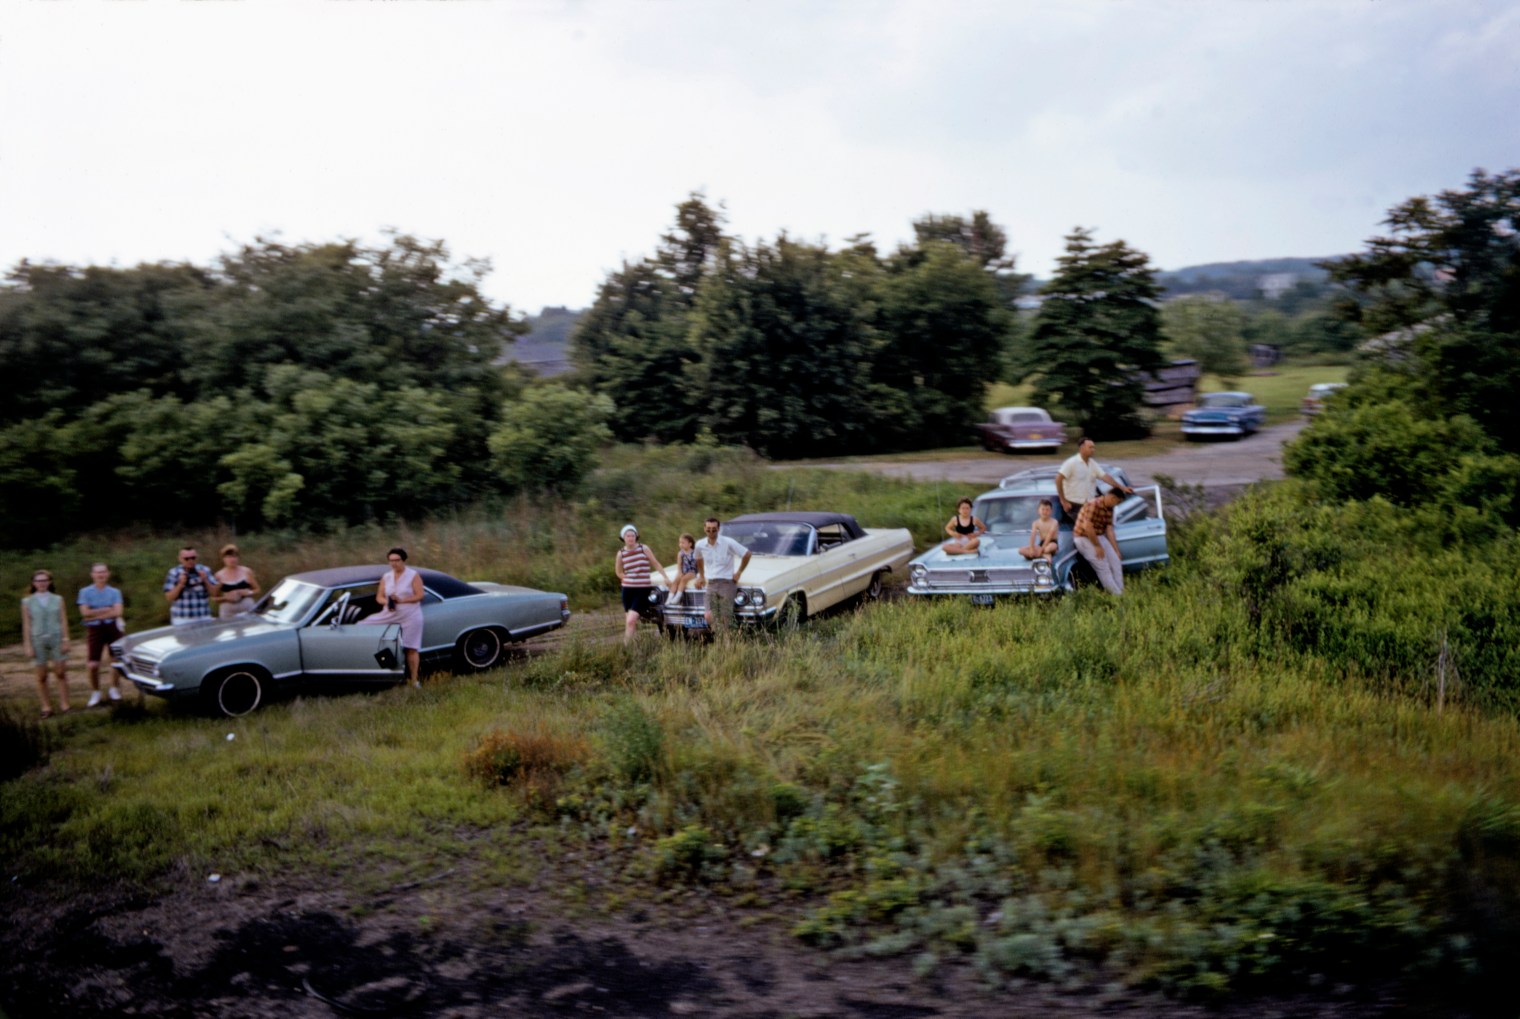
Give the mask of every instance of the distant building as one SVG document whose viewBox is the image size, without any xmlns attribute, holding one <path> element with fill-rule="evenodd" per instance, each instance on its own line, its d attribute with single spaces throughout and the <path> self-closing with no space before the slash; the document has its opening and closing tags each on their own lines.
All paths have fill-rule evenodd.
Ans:
<svg viewBox="0 0 1520 1019">
<path fill-rule="evenodd" d="M 1268 300 L 1276 300 L 1293 287 L 1298 279 L 1298 274 L 1289 272 L 1263 274 L 1259 279 L 1258 286 L 1263 297 Z"/>
</svg>

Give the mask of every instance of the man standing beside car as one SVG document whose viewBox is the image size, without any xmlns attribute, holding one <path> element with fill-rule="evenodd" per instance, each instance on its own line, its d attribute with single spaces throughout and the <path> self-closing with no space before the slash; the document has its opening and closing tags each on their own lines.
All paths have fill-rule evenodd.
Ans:
<svg viewBox="0 0 1520 1019">
<path fill-rule="evenodd" d="M 194 547 L 186 546 L 179 551 L 180 563 L 168 571 L 163 590 L 170 607 L 171 625 L 182 625 L 212 618 L 211 598 L 220 593 L 220 585 L 207 567 L 198 563 L 198 553 Z"/>
<path fill-rule="evenodd" d="M 1097 484 L 1100 480 L 1128 494 L 1133 494 L 1133 488 L 1121 484 L 1106 472 L 1094 458 L 1095 444 L 1091 438 L 1083 437 L 1078 444 L 1078 451 L 1061 465 L 1055 479 L 1056 488 L 1064 516 L 1069 520 L 1076 520 L 1083 506 L 1097 496 Z"/>
<path fill-rule="evenodd" d="M 740 578 L 750 559 L 751 553 L 743 544 L 719 534 L 720 524 L 716 518 L 710 517 L 704 522 L 705 540 L 697 542 L 696 550 L 699 587 L 705 579 L 706 591 L 706 604 L 705 617 L 710 627 L 715 627 L 718 620 L 722 619 L 725 629 L 733 624 L 734 616 L 734 604 Z"/>
<path fill-rule="evenodd" d="M 106 563 L 94 563 L 90 571 L 92 583 L 80 589 L 77 600 L 87 638 L 87 658 L 86 662 L 91 693 L 87 707 L 95 707 L 101 703 L 100 669 L 103 657 L 109 655 L 109 645 L 123 635 L 119 624 L 123 614 L 123 598 L 119 589 L 109 585 L 110 571 Z M 117 674 L 114 669 L 108 669 L 108 695 L 112 702 L 122 701 Z"/>
</svg>

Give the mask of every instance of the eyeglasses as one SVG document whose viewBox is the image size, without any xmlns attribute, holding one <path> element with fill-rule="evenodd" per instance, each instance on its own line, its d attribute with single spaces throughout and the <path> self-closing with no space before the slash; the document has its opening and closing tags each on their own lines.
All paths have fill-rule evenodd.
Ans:
<svg viewBox="0 0 1520 1019">
<path fill-rule="evenodd" d="M 398 557 L 391 557 L 387 560 L 392 563 L 400 563 L 404 561 Z"/>
<path fill-rule="evenodd" d="M 195 561 L 198 557 L 195 555 L 191 555 L 187 556 L 180 556 L 181 561 Z"/>
</svg>

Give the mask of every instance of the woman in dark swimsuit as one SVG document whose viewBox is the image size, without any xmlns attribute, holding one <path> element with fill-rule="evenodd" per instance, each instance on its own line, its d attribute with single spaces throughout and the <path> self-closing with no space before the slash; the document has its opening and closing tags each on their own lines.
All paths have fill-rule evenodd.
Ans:
<svg viewBox="0 0 1520 1019">
<path fill-rule="evenodd" d="M 227 618 L 249 612 L 254 606 L 261 589 L 252 570 L 241 565 L 239 551 L 235 545 L 228 544 L 222 548 L 221 554 L 224 565 L 215 575 L 219 583 L 219 618 Z"/>
<path fill-rule="evenodd" d="M 977 551 L 980 544 L 980 535 L 986 533 L 987 529 L 985 524 L 973 515 L 973 504 L 969 498 L 962 498 L 958 504 L 956 513 L 946 525 L 945 530 L 950 539 L 942 547 L 945 552 L 952 554 L 963 554 Z"/>
</svg>

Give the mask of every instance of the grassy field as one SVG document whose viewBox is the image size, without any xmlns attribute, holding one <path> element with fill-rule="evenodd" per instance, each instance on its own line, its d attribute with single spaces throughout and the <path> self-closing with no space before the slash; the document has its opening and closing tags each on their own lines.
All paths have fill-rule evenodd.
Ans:
<svg viewBox="0 0 1520 1019">
<path fill-rule="evenodd" d="M 296 699 L 235 722 L 202 720 L 151 705 L 52 720 L 58 741 L 49 764 L 0 787 L 0 851 L 25 881 L 59 886 L 106 872 L 150 882 L 162 874 L 313 872 L 344 880 L 398 882 L 467 853 L 491 882 L 512 883 L 567 851 L 599 859 L 607 884 L 564 891 L 592 913 L 697 888 L 813 944 L 908 957 L 921 969 L 947 958 L 971 958 L 989 978 L 1112 979 L 1200 996 L 1407 975 L 1459 997 L 1511 955 L 1520 926 L 1520 722 L 1461 691 L 1434 699 L 1424 644 L 1385 644 L 1356 659 L 1298 635 L 1252 550 L 1294 561 L 1302 534 L 1291 509 L 1265 502 L 1232 511 L 1239 519 L 1175 529 L 1172 568 L 1137 578 L 1122 600 L 1087 590 L 1053 602 L 1017 601 L 978 611 L 963 601 L 896 600 L 814 621 L 796 634 L 750 633 L 709 646 L 647 639 L 626 648 L 596 632 L 482 676 L 437 678 L 423 690 Z M 843 506 L 876 523 L 934 520 L 935 487 L 820 472 L 775 473 L 730 455 L 650 450 L 580 507 L 554 507 L 555 529 L 541 527 L 546 507 L 518 506 L 498 517 L 435 522 L 404 534 L 424 561 L 472 575 L 482 563 L 514 579 L 568 580 L 581 608 L 610 602 L 610 559 L 624 497 L 663 509 L 638 518 L 660 549 L 704 507 L 729 499 L 757 509 L 802 503 Z M 369 549 L 381 533 L 258 546 L 264 562 L 334 561 Z M 1509 626 L 1514 602 L 1496 586 L 1490 626 Z M 30 711 L 24 685 L 11 685 L 6 707 Z M 121 558 L 157 563 L 157 546 Z M 1406 623 L 1422 634 L 1434 615 Z"/>
</svg>

